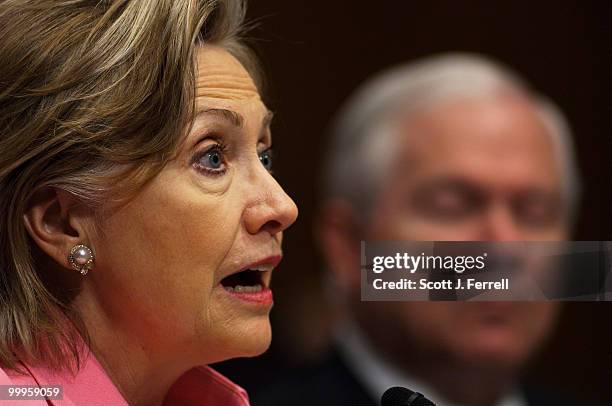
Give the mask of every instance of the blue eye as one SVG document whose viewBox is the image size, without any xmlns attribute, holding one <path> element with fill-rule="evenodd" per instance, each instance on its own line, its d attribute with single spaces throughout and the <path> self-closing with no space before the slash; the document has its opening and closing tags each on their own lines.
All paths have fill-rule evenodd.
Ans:
<svg viewBox="0 0 612 406">
<path fill-rule="evenodd" d="M 209 167 L 213 169 L 217 169 L 221 167 L 222 163 L 222 159 L 221 155 L 219 151 L 209 151 L 211 152 L 207 152 L 200 160 L 200 164 L 201 162 L 205 167 Z"/>
<path fill-rule="evenodd" d="M 265 168 L 270 172 L 272 171 L 273 163 L 273 152 L 271 148 L 268 148 L 268 149 L 260 153 L 259 156 L 260 161 Z"/>
<path fill-rule="evenodd" d="M 223 174 L 226 169 L 223 146 L 219 144 L 214 144 L 211 148 L 197 156 L 195 160 L 194 165 L 198 170 L 203 171 L 209 174 L 218 175 Z"/>
</svg>

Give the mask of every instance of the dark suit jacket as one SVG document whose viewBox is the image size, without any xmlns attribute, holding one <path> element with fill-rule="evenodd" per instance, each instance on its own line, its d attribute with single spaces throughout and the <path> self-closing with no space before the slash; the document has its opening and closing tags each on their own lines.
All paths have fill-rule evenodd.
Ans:
<svg viewBox="0 0 612 406">
<path fill-rule="evenodd" d="M 323 363 L 301 369 L 281 379 L 254 392 L 252 399 L 253 406 L 365 406 L 380 406 L 380 400 L 372 398 L 350 370 L 338 353 L 334 351 Z M 527 388 L 523 392 L 529 406 L 575 406 L 576 404 L 567 401 L 560 397 Z"/>
</svg>

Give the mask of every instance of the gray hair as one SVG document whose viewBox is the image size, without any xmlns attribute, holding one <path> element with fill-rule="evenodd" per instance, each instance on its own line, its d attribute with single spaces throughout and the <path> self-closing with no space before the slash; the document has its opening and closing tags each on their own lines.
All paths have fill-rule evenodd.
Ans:
<svg viewBox="0 0 612 406">
<path fill-rule="evenodd" d="M 564 181 L 563 192 L 568 222 L 572 220 L 576 207 L 580 187 L 569 125 L 558 107 L 544 97 L 532 91 L 526 83 L 510 70 L 485 57 L 467 54 L 446 54 L 393 68 L 368 81 L 352 95 L 341 110 L 331 132 L 331 141 L 326 168 L 323 193 L 325 198 L 338 197 L 348 200 L 364 213 L 368 213 L 379 184 L 388 168 L 379 157 L 389 156 L 393 150 L 395 129 L 391 119 L 400 111 L 405 114 L 417 108 L 428 107 L 449 99 L 488 95 L 502 90 L 526 96 L 533 102 L 536 113 L 552 137 Z"/>
</svg>

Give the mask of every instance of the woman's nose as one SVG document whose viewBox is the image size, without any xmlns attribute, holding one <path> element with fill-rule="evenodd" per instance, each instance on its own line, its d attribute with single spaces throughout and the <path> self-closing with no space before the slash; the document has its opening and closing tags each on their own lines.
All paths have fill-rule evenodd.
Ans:
<svg viewBox="0 0 612 406">
<path fill-rule="evenodd" d="M 249 202 L 245 211 L 245 225 L 249 233 L 256 234 L 263 231 L 268 233 L 273 236 L 278 233 L 284 230 L 294 223 L 298 215 L 298 209 L 295 203 L 285 192 L 273 176 L 261 166 L 251 178 L 251 183 L 248 188 L 250 197 Z"/>
</svg>

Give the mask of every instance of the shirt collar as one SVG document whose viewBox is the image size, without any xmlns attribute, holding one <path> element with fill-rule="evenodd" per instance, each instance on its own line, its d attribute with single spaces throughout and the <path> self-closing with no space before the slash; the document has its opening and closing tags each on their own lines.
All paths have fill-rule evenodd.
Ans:
<svg viewBox="0 0 612 406">
<path fill-rule="evenodd" d="M 61 385 L 63 389 L 63 401 L 50 401 L 51 405 L 74 406 L 80 405 L 103 406 L 127 406 L 128 404 L 115 386 L 90 350 L 83 363 L 76 375 L 66 372 L 53 371 L 47 368 L 24 365 L 27 370 L 39 386 Z M 179 378 L 173 385 L 167 395 L 165 403 L 170 405 L 179 404 L 188 406 L 207 405 L 248 406 L 249 402 L 246 391 L 219 373 L 207 366 L 200 366 L 190 370 Z"/>
<path fill-rule="evenodd" d="M 395 367 L 379 356 L 372 348 L 362 333 L 354 323 L 346 323 L 339 331 L 336 337 L 339 344 L 340 354 L 350 369 L 372 397 L 378 400 L 387 389 L 394 386 L 402 386 L 421 393 L 438 406 L 459 406 L 440 395 L 429 385 L 418 380 Z M 496 406 L 527 406 L 526 401 L 516 390 L 501 399 Z"/>
</svg>

